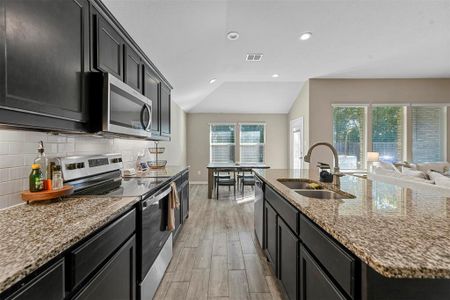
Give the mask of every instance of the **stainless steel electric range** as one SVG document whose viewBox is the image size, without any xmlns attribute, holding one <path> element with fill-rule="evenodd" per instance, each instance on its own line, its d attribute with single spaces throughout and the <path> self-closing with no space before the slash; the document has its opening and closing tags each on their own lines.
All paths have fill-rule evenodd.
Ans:
<svg viewBox="0 0 450 300">
<path fill-rule="evenodd" d="M 137 234 L 137 284 L 138 298 L 143 300 L 152 299 L 168 265 L 172 257 L 172 234 L 167 229 L 168 200 L 171 189 L 170 184 L 171 177 L 160 177 L 122 178 L 121 170 L 123 166 L 121 154 L 105 154 L 107 155 L 77 156 L 57 158 L 56 163 L 61 165 L 65 183 L 74 186 L 74 195 L 113 197 L 140 197 L 141 200 L 138 205 Z"/>
</svg>

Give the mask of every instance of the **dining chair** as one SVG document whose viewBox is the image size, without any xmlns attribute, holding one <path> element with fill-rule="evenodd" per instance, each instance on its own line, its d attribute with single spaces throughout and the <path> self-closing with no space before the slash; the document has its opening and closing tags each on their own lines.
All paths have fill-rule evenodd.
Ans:
<svg viewBox="0 0 450 300">
<path fill-rule="evenodd" d="M 233 186 L 234 192 L 234 197 L 236 200 L 236 176 L 234 171 L 227 171 L 228 174 L 226 175 L 222 173 L 215 177 L 215 181 L 216 195 L 217 201 L 219 198 L 219 187 L 222 186 L 228 186 L 230 192 L 232 186 Z M 222 172 L 217 172 L 220 173 Z M 233 173 L 232 175 L 230 174 Z"/>
</svg>

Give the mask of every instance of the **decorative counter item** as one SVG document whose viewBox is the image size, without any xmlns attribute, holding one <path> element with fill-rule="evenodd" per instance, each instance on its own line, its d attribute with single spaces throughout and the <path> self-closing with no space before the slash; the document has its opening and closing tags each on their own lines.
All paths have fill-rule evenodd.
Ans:
<svg viewBox="0 0 450 300">
<path fill-rule="evenodd" d="M 64 185 L 61 189 L 53 190 L 46 190 L 38 192 L 35 192 L 25 191 L 21 193 L 22 199 L 22 200 L 28 202 L 26 203 L 37 201 L 42 201 L 55 199 L 60 198 L 71 195 L 73 192 L 73 186 L 68 185 Z"/>
<path fill-rule="evenodd" d="M 153 161 L 149 161 L 147 162 L 148 166 L 152 169 L 162 169 L 166 167 L 167 161 L 165 160 L 159 160 L 158 158 L 159 154 L 160 154 L 164 153 L 165 149 L 164 147 L 158 147 L 158 142 L 155 142 L 155 147 L 148 148 L 150 154 L 154 154 L 155 156 L 155 160 Z"/>
</svg>

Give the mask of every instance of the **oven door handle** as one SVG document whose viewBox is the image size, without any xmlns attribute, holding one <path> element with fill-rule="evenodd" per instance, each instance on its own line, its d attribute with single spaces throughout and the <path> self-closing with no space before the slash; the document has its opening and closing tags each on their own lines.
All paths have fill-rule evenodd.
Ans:
<svg viewBox="0 0 450 300">
<path fill-rule="evenodd" d="M 151 206 L 151 205 L 156 204 L 170 193 L 172 189 L 173 188 L 169 187 L 167 189 L 157 194 L 158 195 L 153 196 L 147 200 L 143 201 L 142 205 L 143 209 L 144 210 Z"/>
</svg>

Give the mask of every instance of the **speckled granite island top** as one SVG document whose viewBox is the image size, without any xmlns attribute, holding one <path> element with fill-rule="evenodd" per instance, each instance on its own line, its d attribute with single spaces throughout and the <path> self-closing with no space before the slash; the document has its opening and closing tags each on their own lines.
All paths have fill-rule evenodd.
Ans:
<svg viewBox="0 0 450 300">
<path fill-rule="evenodd" d="M 284 196 L 287 200 L 348 249 L 377 272 L 387 277 L 400 278 L 450 278 L 450 199 L 425 192 L 418 192 L 381 182 L 362 179 L 348 175 L 341 178 L 341 190 L 356 196 L 355 199 L 334 200 L 316 199 L 301 196 L 276 180 L 280 178 L 309 178 L 318 181 L 318 177 L 313 171 L 303 170 L 282 170 L 270 169 L 256 171 L 259 177 L 270 186 Z"/>
<path fill-rule="evenodd" d="M 139 199 L 132 197 L 115 198 L 71 197 L 62 201 L 20 205 L 0 211 L 0 292 L 5 290 L 91 233 L 133 206 Z"/>
</svg>

